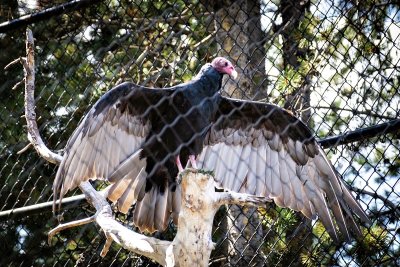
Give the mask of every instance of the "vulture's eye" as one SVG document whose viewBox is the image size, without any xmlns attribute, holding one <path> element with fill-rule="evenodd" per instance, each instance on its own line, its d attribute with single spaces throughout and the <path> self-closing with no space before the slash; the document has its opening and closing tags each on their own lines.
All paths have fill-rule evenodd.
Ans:
<svg viewBox="0 0 400 267">
<path fill-rule="evenodd" d="M 225 65 L 226 68 L 228 66 L 228 62 L 225 62 L 224 66 Z"/>
</svg>

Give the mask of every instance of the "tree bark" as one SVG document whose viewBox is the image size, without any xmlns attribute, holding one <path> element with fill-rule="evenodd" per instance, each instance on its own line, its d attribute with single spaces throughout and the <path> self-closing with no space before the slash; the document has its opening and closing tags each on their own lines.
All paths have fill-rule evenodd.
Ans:
<svg viewBox="0 0 400 267">
<path fill-rule="evenodd" d="M 309 50 L 300 48 L 300 44 L 302 33 L 299 29 L 300 24 L 304 18 L 305 13 L 309 8 L 310 4 L 309 0 L 300 1 L 296 0 L 282 0 L 279 8 L 282 18 L 282 25 L 285 25 L 281 33 L 283 41 L 282 47 L 284 67 L 285 69 L 290 67 L 297 71 L 300 66 L 301 59 L 305 59 Z M 310 107 L 311 85 L 311 78 L 307 75 L 304 79 L 303 85 L 299 88 L 291 93 L 285 103 L 284 108 L 291 110 L 297 115 L 300 115 L 301 120 L 307 124 L 311 116 Z"/>
<path fill-rule="evenodd" d="M 206 6 L 211 6 L 215 17 L 214 19 L 216 31 L 216 41 L 219 45 L 218 50 L 219 55 L 231 59 L 237 68 L 239 80 L 235 81 L 225 78 L 224 83 L 224 90 L 226 94 L 232 97 L 242 99 L 257 99 L 266 98 L 267 94 L 266 90 L 267 78 L 265 71 L 265 51 L 264 47 L 265 39 L 265 33 L 261 28 L 260 2 L 257 0 L 220 1 L 214 0 L 212 1 L 207 1 Z"/>
<path fill-rule="evenodd" d="M 261 248 L 263 245 L 263 233 L 261 221 L 258 214 L 257 208 L 251 207 L 242 207 L 235 205 L 231 205 L 228 210 L 227 220 L 228 238 L 228 260 L 226 266 L 266 266 L 266 260 Z"/>
<path fill-rule="evenodd" d="M 299 46 L 301 38 L 298 37 L 301 36 L 301 32 L 299 30 L 299 26 L 301 22 L 304 17 L 305 11 L 308 9 L 310 2 L 309 0 L 300 1 L 296 0 L 281 0 L 279 11 L 280 11 L 282 18 L 282 25 L 285 25 L 285 27 L 281 34 L 283 38 L 283 44 L 282 48 L 283 52 L 284 66 L 293 66 L 296 70 L 300 65 L 299 58 L 303 56 L 303 52 Z"/>
<path fill-rule="evenodd" d="M 310 0 L 301 1 L 295 0 L 281 0 L 279 10 L 282 17 L 282 25 L 286 25 L 281 33 L 283 41 L 282 48 L 283 55 L 284 69 L 291 68 L 298 71 L 301 64 L 301 60 L 305 58 L 309 50 L 300 48 L 300 44 L 302 33 L 299 28 L 300 24 L 304 18 L 305 12 L 309 10 Z M 310 233 L 311 225 L 311 221 L 299 212 L 295 212 L 295 216 L 298 222 L 286 231 L 287 241 L 287 254 L 282 261 L 283 266 L 289 265 L 294 266 L 304 266 L 298 256 L 300 247 L 308 248 L 312 241 Z M 284 107 L 292 111 L 295 115 L 299 116 L 304 123 L 309 125 L 311 116 L 310 106 L 311 88 L 311 76 L 307 73 L 301 86 L 292 92 L 288 97 L 285 103 Z M 301 223 L 307 226 L 301 228 Z"/>
</svg>

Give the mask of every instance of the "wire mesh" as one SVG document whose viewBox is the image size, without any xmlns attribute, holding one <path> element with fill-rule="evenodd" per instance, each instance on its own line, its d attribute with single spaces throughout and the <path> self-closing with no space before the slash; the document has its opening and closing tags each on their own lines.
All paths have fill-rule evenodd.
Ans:
<svg viewBox="0 0 400 267">
<path fill-rule="evenodd" d="M 202 65 L 218 56 L 225 56 L 233 62 L 239 74 L 237 82 L 226 77 L 223 81 L 224 95 L 273 103 L 288 109 L 312 129 L 317 138 L 332 136 L 398 119 L 399 114 L 400 6 L 394 2 L 322 1 L 257 1 L 253 0 L 223 1 L 82 1 L 61 10 L 66 1 L 0 1 L 0 42 L 4 51 L 0 54 L 1 67 L 25 53 L 24 34 L 26 24 L 33 30 L 36 41 L 36 109 L 41 134 L 49 147 L 61 153 L 71 135 L 83 117 L 103 94 L 124 80 L 145 86 L 163 88 L 189 81 L 199 72 Z M 217 245 L 211 256 L 210 266 L 400 266 L 399 216 L 399 169 L 400 165 L 398 131 L 365 139 L 361 136 L 356 142 L 325 150 L 334 167 L 345 181 L 373 222 L 371 226 L 362 228 L 362 238 L 346 243 L 335 244 L 319 221 L 311 220 L 297 212 L 272 204 L 260 209 L 231 206 L 224 207 L 217 213 L 214 223 L 213 239 Z M 105 258 L 99 256 L 105 239 L 99 228 L 94 224 L 63 231 L 48 246 L 46 233 L 58 224 L 50 209 L 37 211 L 33 208 L 30 212 L 0 217 L 0 266 L 158 266 L 146 258 L 129 252 L 114 244 Z M 28 143 L 23 115 L 24 96 L 21 87 L 10 89 L 23 78 L 22 67 L 15 65 L 0 73 L 0 133 L 0 212 L 30 206 L 52 200 L 52 185 L 57 167 L 43 160 L 31 149 L 18 154 Z M 89 216 L 93 211 L 90 207 L 84 204 L 64 209 L 64 222 Z M 168 230 L 154 234 L 163 239 L 172 240 L 176 228 L 170 222 Z M 125 214 L 117 213 L 118 219 L 132 227 L 132 213 Z M 51 13 L 53 9 L 65 11 Z"/>
</svg>

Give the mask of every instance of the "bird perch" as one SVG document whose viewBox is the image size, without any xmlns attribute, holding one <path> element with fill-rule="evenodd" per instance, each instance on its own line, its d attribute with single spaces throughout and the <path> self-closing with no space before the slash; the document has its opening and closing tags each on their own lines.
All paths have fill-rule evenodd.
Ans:
<svg viewBox="0 0 400 267">
<path fill-rule="evenodd" d="M 165 266 L 208 266 L 210 255 L 214 245 L 211 238 L 213 219 L 215 214 L 221 205 L 232 204 L 259 206 L 266 204 L 266 198 L 231 192 L 230 191 L 220 192 L 215 191 L 214 177 L 210 174 L 199 170 L 188 169 L 181 173 L 182 179 L 182 193 L 181 210 L 179 214 L 177 234 L 172 242 L 165 241 L 139 234 L 127 228 L 115 220 L 110 206 L 105 197 L 105 191 L 97 192 L 89 182 L 82 182 L 79 187 L 88 201 L 96 209 L 96 213 L 92 217 L 60 225 L 49 232 L 49 240 L 56 234 L 62 230 L 95 221 L 103 230 L 107 239 L 100 256 L 105 256 L 113 240 L 129 251 L 143 255 Z M 34 64 L 34 45 L 32 32 L 27 28 L 26 52 L 27 56 L 19 59 L 25 69 L 25 116 L 27 121 L 28 135 L 29 140 L 40 156 L 50 162 L 57 164 L 62 160 L 62 156 L 50 151 L 42 140 L 37 127 L 34 100 L 35 79 Z"/>
</svg>

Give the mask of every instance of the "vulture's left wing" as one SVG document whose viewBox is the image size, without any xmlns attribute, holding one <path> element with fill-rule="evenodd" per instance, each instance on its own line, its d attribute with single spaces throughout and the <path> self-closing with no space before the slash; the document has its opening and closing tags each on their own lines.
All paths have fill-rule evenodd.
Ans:
<svg viewBox="0 0 400 267">
<path fill-rule="evenodd" d="M 218 184 L 225 189 L 266 197 L 274 200 L 277 205 L 299 211 L 309 218 L 318 216 L 333 239 L 338 240 L 334 220 L 342 233 L 349 239 L 349 228 L 359 235 L 360 230 L 353 217 L 353 213 L 360 217 L 364 222 L 369 222 L 368 218 L 342 181 L 336 174 L 331 164 L 307 127 L 299 120 L 287 111 L 277 106 L 258 102 L 236 100 L 222 97 L 217 116 L 205 139 L 205 146 L 199 157 L 199 168 L 213 170 Z"/>
</svg>

